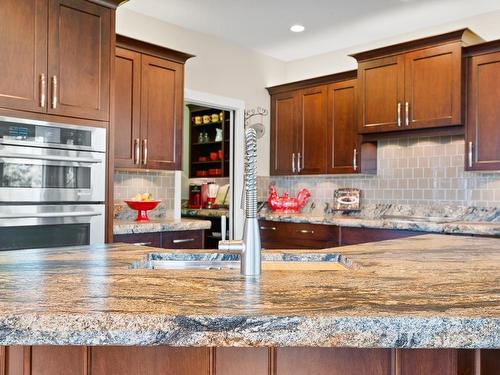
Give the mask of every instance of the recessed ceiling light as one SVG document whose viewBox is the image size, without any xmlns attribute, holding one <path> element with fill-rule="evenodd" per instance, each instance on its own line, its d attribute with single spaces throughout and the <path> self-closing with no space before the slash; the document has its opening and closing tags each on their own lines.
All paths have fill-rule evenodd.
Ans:
<svg viewBox="0 0 500 375">
<path fill-rule="evenodd" d="M 305 29 L 304 25 L 296 24 L 292 26 L 291 25 L 290 29 L 292 32 L 299 33 L 304 31 Z"/>
</svg>

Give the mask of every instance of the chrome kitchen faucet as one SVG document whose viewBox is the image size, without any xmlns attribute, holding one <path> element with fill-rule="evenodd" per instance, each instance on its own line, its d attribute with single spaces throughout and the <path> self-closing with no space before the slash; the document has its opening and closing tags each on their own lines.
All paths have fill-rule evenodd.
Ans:
<svg viewBox="0 0 500 375">
<path fill-rule="evenodd" d="M 243 236 L 242 240 L 225 240 L 226 229 L 225 226 L 225 217 L 222 221 L 222 239 L 219 243 L 219 250 L 240 253 L 240 271 L 243 276 L 258 276 L 261 272 L 261 245 L 259 228 L 257 216 L 257 199 L 256 176 L 256 160 L 257 134 L 254 128 L 249 127 L 245 131 L 245 179 L 244 183 L 245 197 L 245 219 Z"/>
</svg>

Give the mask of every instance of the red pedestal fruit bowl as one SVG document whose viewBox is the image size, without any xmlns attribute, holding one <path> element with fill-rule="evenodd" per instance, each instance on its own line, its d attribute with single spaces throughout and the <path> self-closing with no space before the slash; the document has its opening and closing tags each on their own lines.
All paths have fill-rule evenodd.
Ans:
<svg viewBox="0 0 500 375">
<path fill-rule="evenodd" d="M 137 216 L 135 220 L 137 222 L 145 222 L 149 221 L 147 212 L 156 208 L 161 202 L 161 200 L 140 201 L 130 200 L 126 200 L 125 203 L 132 209 L 137 211 Z"/>
</svg>

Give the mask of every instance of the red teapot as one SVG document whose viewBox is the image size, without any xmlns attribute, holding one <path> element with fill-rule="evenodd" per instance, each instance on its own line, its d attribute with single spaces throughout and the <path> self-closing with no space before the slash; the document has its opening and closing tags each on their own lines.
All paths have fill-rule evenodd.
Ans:
<svg viewBox="0 0 500 375">
<path fill-rule="evenodd" d="M 286 192 L 280 197 L 277 193 L 275 186 L 271 186 L 270 190 L 270 194 L 268 198 L 268 204 L 273 212 L 288 213 L 298 213 L 306 204 L 311 194 L 308 190 L 304 188 L 299 191 L 296 197 L 290 197 Z"/>
</svg>

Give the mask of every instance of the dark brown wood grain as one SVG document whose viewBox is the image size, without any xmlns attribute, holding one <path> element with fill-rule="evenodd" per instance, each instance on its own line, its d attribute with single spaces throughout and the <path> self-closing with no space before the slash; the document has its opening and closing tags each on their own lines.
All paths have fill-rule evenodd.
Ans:
<svg viewBox="0 0 500 375">
<path fill-rule="evenodd" d="M 386 57 L 371 61 L 364 62 L 360 62 L 358 66 L 358 101 L 357 105 L 358 111 L 358 129 L 360 133 L 375 133 L 391 131 L 398 131 L 403 129 L 404 97 L 404 55 L 395 55 L 397 56 Z M 398 126 L 398 103 L 401 107 L 401 126 Z"/>
<path fill-rule="evenodd" d="M 338 246 L 339 230 L 337 226 L 314 224 L 304 224 L 280 222 L 260 220 L 259 223 L 262 247 L 268 249 L 291 249 L 295 248 L 300 249 L 320 249 Z"/>
<path fill-rule="evenodd" d="M 146 151 L 143 143 L 142 166 L 148 169 L 181 170 L 182 148 L 183 104 L 183 83 L 184 65 L 148 55 L 142 55 L 141 105 L 141 140 L 147 142 L 147 159 L 145 155 Z"/>
<path fill-rule="evenodd" d="M 292 163 L 296 166 L 297 132 L 296 130 L 298 121 L 299 113 L 298 108 L 299 104 L 298 95 L 295 91 L 273 95 L 271 99 L 271 159 L 270 175 L 289 175 L 293 174 Z"/>
<path fill-rule="evenodd" d="M 457 350 L 451 349 L 441 349 L 437 350 L 429 349 L 407 349 L 405 350 L 401 350 L 400 359 L 400 375 L 427 375 L 431 374 L 448 375 L 456 375 L 458 371 L 457 366 Z"/>
<path fill-rule="evenodd" d="M 78 375 L 88 375 L 88 365 L 87 358 L 89 347 L 81 346 L 33 346 L 31 349 L 31 370 L 30 375 L 61 375 L 65 374 Z"/>
<path fill-rule="evenodd" d="M 115 122 L 117 132 L 114 143 L 115 168 L 138 168 L 140 165 L 140 153 L 138 158 L 136 158 L 135 151 L 135 147 L 140 147 L 140 112 L 141 106 L 140 102 L 141 98 L 141 54 L 137 52 L 121 48 L 116 48 L 116 55 L 115 62 L 116 66 L 115 93 Z"/>
<path fill-rule="evenodd" d="M 116 44 L 118 47 L 133 50 L 141 53 L 171 61 L 183 64 L 190 58 L 194 57 L 194 55 L 178 51 L 161 46 L 149 43 L 134 39 L 122 35 L 116 34 Z"/>
<path fill-rule="evenodd" d="M 297 124 L 297 137 L 298 141 L 297 156 L 297 168 L 299 174 L 307 175 L 312 174 L 324 174 L 326 171 L 327 139 L 327 103 L 328 97 L 327 86 L 321 85 L 314 87 L 300 90 L 298 95 L 299 105 L 299 120 Z"/>
<path fill-rule="evenodd" d="M 173 375 L 209 375 L 210 367 L 209 352 L 209 348 L 174 348 L 162 346 L 155 347 L 93 347 L 91 355 L 91 375 L 156 375 L 160 374 Z"/>
<path fill-rule="evenodd" d="M 0 9 L 0 65 L 2 69 L 2 79 L 0 79 L 0 107 L 37 112 L 45 112 L 47 108 L 41 106 L 40 98 L 41 90 L 41 75 L 47 75 L 47 5 L 46 0 L 3 0 Z"/>
<path fill-rule="evenodd" d="M 118 242 L 130 243 L 134 244 L 139 243 L 143 244 L 145 246 L 157 247 L 161 247 L 161 235 L 160 231 L 155 233 L 141 233 L 131 234 L 113 235 L 113 242 L 117 243 Z"/>
<path fill-rule="evenodd" d="M 391 351 L 386 349 L 355 349 L 333 348 L 278 348 L 276 356 L 277 370 L 277 375 L 301 375 L 305 374 L 324 375 L 391 375 Z"/>
<path fill-rule="evenodd" d="M 463 124 L 461 99 L 462 95 L 462 70 L 461 43 L 457 42 L 415 51 L 405 55 L 405 102 L 409 104 L 408 128 L 428 128 Z"/>
<path fill-rule="evenodd" d="M 266 374 L 272 375 L 270 372 L 270 357 L 272 349 L 266 348 L 216 348 L 215 353 L 215 370 L 213 375 L 268 375 Z"/>
<path fill-rule="evenodd" d="M 332 174 L 355 173 L 359 172 L 360 158 L 361 151 L 357 129 L 357 108 L 356 104 L 357 96 L 356 90 L 357 84 L 357 79 L 352 79 L 328 85 L 328 98 L 327 151 L 327 173 Z M 354 170 L 354 163 L 355 151 L 356 149 L 357 168 Z"/>
<path fill-rule="evenodd" d="M 353 245 L 358 244 L 402 238 L 416 236 L 426 234 L 425 232 L 410 231 L 402 230 L 381 229 L 373 228 L 340 227 L 340 238 L 339 242 L 341 246 Z"/>
<path fill-rule="evenodd" d="M 84 1 L 76 0 L 49 0 L 48 55 L 48 112 L 52 114 L 105 121 L 109 121 L 110 66 L 111 62 L 110 47 L 112 35 L 111 28 L 112 11 L 104 7 Z M 54 109 L 50 101 L 57 95 L 57 104 Z M 53 84 L 53 78 L 57 78 L 57 88 Z"/>
<path fill-rule="evenodd" d="M 168 249 L 204 249 L 204 230 L 188 230 L 186 231 L 164 232 L 162 234 L 162 240 L 161 247 Z"/>
<path fill-rule="evenodd" d="M 500 170 L 500 108 L 499 104 L 500 100 L 500 47 L 497 52 L 493 52 L 470 57 L 468 61 L 468 94 L 467 105 L 468 113 L 466 126 L 465 159 L 465 169 L 470 170 Z M 472 157 L 469 165 L 469 155 L 470 151 Z"/>
</svg>

